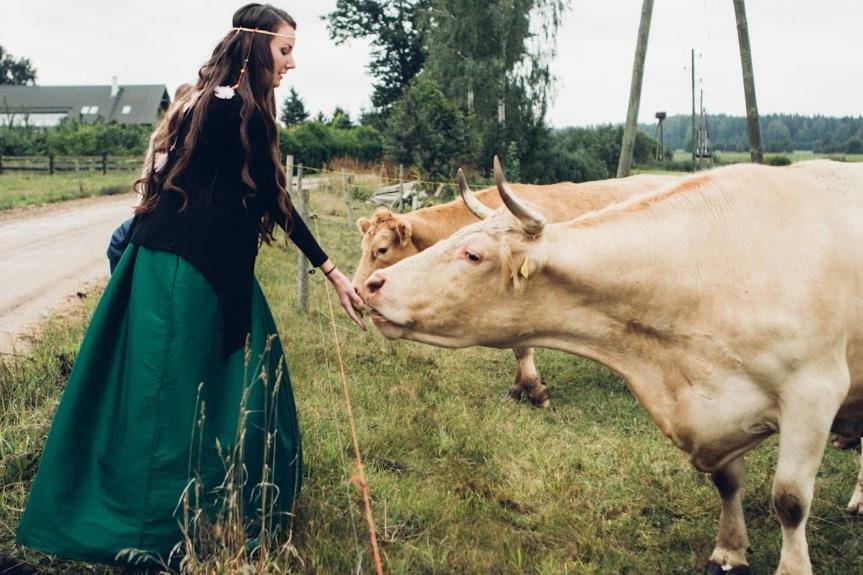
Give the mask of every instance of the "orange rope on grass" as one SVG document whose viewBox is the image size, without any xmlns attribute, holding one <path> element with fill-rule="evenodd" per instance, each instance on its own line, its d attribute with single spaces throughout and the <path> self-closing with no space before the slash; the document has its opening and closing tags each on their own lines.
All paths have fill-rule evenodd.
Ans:
<svg viewBox="0 0 863 575">
<path fill-rule="evenodd" d="M 362 460 L 352 408 L 344 364 L 338 337 L 334 311 L 329 290 L 325 288 L 330 317 L 339 365 L 341 379 L 357 466 L 357 477 L 353 480 L 360 490 L 363 496 L 366 518 L 368 525 L 375 567 L 377 575 L 384 575 L 377 540 L 377 534 L 371 506 L 370 490 L 365 478 L 364 465 Z M 317 221 L 315 219 L 315 235 L 319 236 Z"/>
</svg>

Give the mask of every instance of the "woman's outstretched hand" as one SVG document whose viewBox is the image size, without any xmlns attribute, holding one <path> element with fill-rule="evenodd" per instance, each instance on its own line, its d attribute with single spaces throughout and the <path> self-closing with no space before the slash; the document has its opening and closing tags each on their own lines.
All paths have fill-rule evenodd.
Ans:
<svg viewBox="0 0 863 575">
<path fill-rule="evenodd" d="M 326 275 L 327 279 L 331 282 L 338 295 L 340 303 L 343 308 L 353 321 L 364 331 L 367 329 L 362 319 L 362 313 L 365 309 L 365 305 L 362 299 L 355 291 L 349 279 L 338 268 L 334 268 L 331 272 Z"/>
</svg>

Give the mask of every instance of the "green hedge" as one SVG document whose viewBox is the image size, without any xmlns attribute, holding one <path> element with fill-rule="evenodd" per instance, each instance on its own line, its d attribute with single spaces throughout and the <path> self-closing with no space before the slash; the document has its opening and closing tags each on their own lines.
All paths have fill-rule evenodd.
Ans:
<svg viewBox="0 0 863 575">
<path fill-rule="evenodd" d="M 58 126 L 49 128 L 18 126 L 0 126 L 0 154 L 13 156 L 24 155 L 143 155 L 146 150 L 152 127 L 147 125 L 124 125 L 97 120 L 96 122 L 84 122 L 78 119 L 65 118 Z"/>
<path fill-rule="evenodd" d="M 362 163 L 377 161 L 382 157 L 383 143 L 380 133 L 373 128 L 364 126 L 340 129 L 318 121 L 311 121 L 280 131 L 280 145 L 282 153 L 294 155 L 294 163 L 314 167 L 320 167 L 334 158 L 347 157 L 353 158 Z"/>
</svg>

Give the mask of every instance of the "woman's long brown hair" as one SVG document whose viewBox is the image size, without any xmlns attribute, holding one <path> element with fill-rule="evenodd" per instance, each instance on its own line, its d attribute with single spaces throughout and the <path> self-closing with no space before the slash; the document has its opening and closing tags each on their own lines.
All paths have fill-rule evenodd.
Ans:
<svg viewBox="0 0 863 575">
<path fill-rule="evenodd" d="M 184 106 L 173 106 L 154 137 L 152 154 L 148 157 L 149 167 L 141 178 L 135 182 L 134 189 L 142 191 L 143 197 L 135 212 L 139 214 L 150 212 L 155 208 L 163 191 L 179 192 L 183 199 L 183 210 L 189 201 L 188 193 L 174 183 L 175 178 L 186 170 L 199 138 L 213 93 L 217 86 L 231 86 L 238 80 L 245 57 L 249 54 L 247 70 L 235 91 L 242 103 L 240 112 L 241 120 L 239 136 L 245 153 L 241 175 L 242 181 L 250 188 L 258 193 L 258 187 L 249 174 L 251 147 L 248 135 L 248 123 L 256 111 L 263 119 L 277 186 L 277 204 L 290 222 L 292 207 L 286 188 L 286 178 L 280 157 L 273 82 L 274 64 L 270 47 L 271 35 L 231 30 L 217 45 L 208 61 L 200 69 L 194 91 L 202 94 L 191 108 L 190 126 L 181 153 L 174 163 L 161 172 L 156 172 L 156 153 L 167 153 L 180 132 L 184 116 Z M 255 28 L 275 32 L 285 23 L 296 29 L 296 22 L 285 11 L 266 4 L 247 4 L 234 13 L 233 27 Z M 275 222 L 265 210 L 260 226 L 260 238 L 270 243 Z"/>
</svg>

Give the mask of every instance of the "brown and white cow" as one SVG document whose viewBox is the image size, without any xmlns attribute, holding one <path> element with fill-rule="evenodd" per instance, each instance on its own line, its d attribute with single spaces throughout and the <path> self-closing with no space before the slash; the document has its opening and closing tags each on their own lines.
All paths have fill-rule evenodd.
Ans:
<svg viewBox="0 0 863 575">
<path fill-rule="evenodd" d="M 373 272 L 391 265 L 423 250 L 448 237 L 464 226 L 477 222 L 485 213 L 503 205 L 495 188 L 489 188 L 466 197 L 465 201 L 458 200 L 404 214 L 396 214 L 385 208 L 378 208 L 371 219 L 360 218 L 356 225 L 363 235 L 362 252 L 353 280 L 354 287 L 362 295 L 364 282 Z M 638 175 L 622 179 L 597 181 L 577 184 L 568 182 L 545 186 L 513 184 L 518 194 L 548 213 L 553 221 L 565 221 L 630 197 L 658 189 L 676 180 L 675 176 L 653 175 Z M 535 366 L 533 349 L 524 347 L 513 348 L 517 363 L 515 381 L 509 391 L 509 397 L 517 401 L 525 394 L 534 405 L 548 407 L 549 395 Z M 459 185 L 463 199 L 468 192 L 463 173 L 459 169 Z"/>
<path fill-rule="evenodd" d="M 783 536 L 778 574 L 808 574 L 812 572 L 805 532 L 817 472 L 831 429 L 846 436 L 859 432 L 863 417 L 863 165 L 816 161 L 779 168 L 742 164 L 694 175 L 666 189 L 610 207 L 566 223 L 547 225 L 541 213 L 509 192 L 500 171 L 496 170 L 501 193 L 510 211 L 500 210 L 487 220 L 465 228 L 426 251 L 370 276 L 366 288 L 374 322 L 388 338 L 406 338 L 446 347 L 531 345 L 558 349 L 596 360 L 620 374 L 663 433 L 685 452 L 697 469 L 711 473 L 721 500 L 719 527 L 709 573 L 749 573 L 746 555 L 748 543 L 741 503 L 745 453 L 776 432 L 781 435 L 772 493 Z M 858 483 L 850 508 L 859 514 L 863 494 Z M 475 298 L 497 289 L 498 297 Z"/>
</svg>

